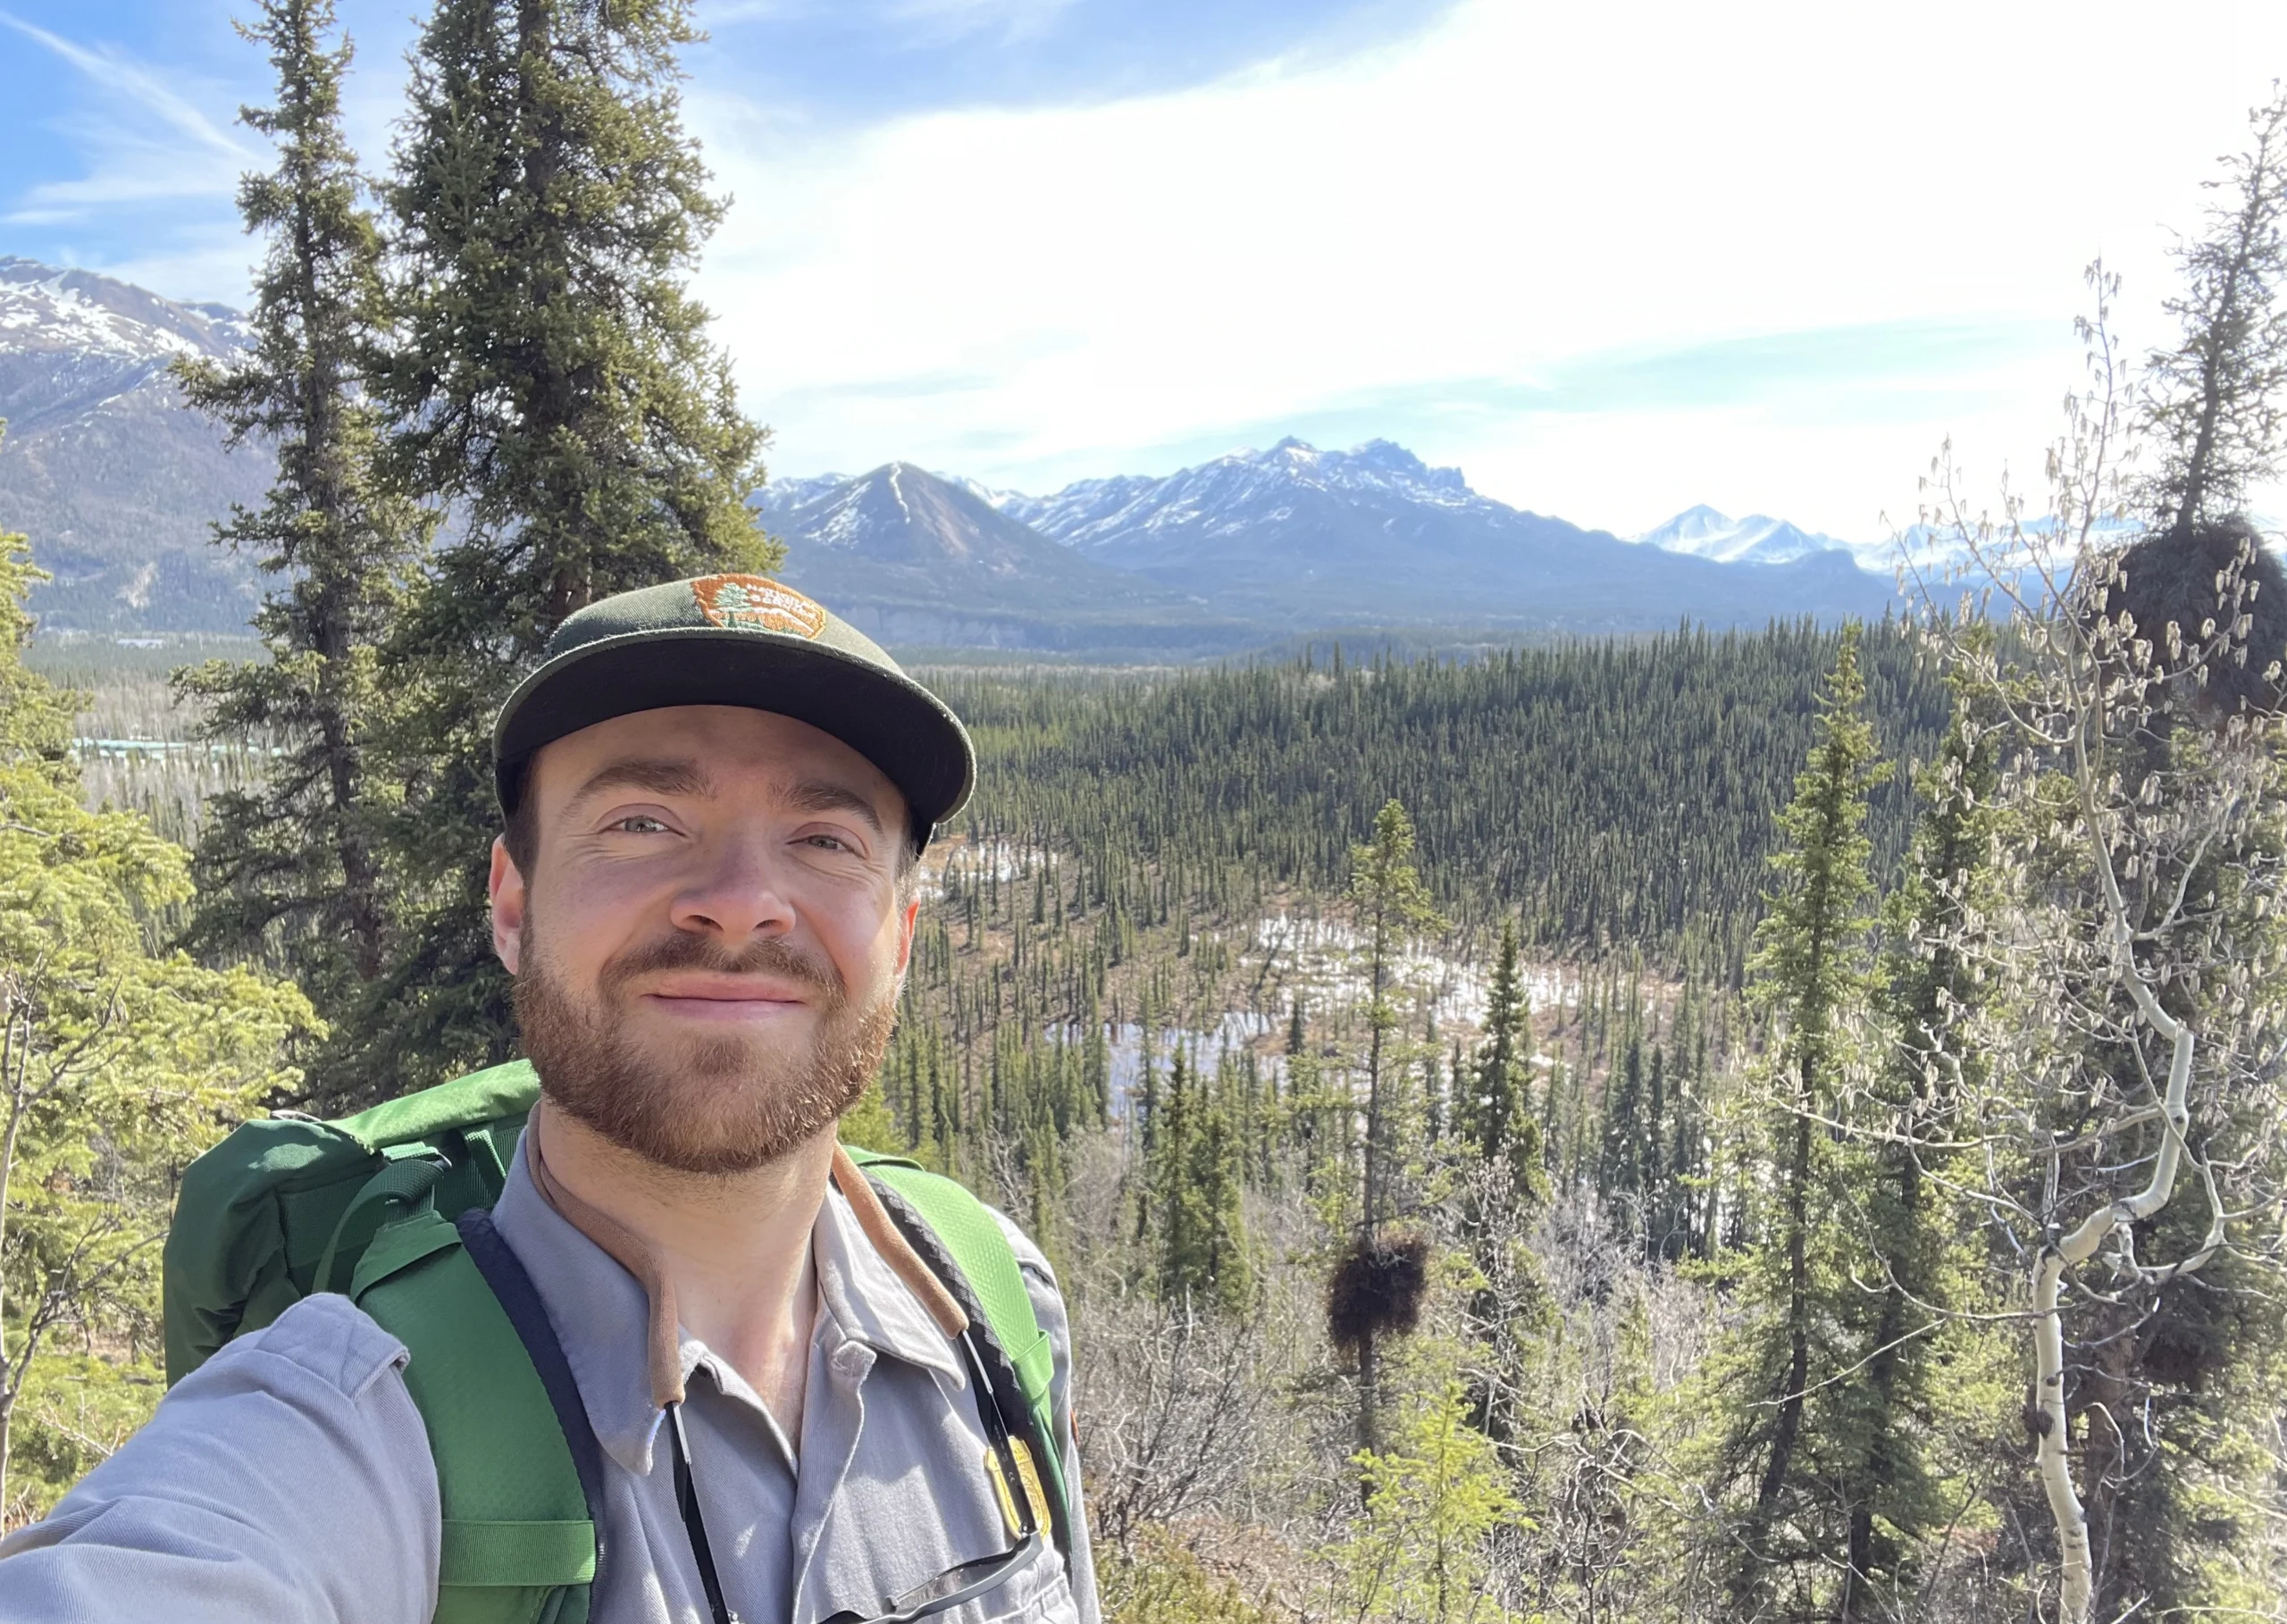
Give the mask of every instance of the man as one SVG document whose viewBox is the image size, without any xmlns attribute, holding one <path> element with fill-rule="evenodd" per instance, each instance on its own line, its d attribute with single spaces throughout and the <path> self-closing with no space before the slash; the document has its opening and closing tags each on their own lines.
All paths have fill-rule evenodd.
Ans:
<svg viewBox="0 0 2287 1624">
<path fill-rule="evenodd" d="M 896 1617 L 1088 1621 L 1097 1611 L 1070 1429 L 1068 1320 L 1045 1260 L 1002 1218 L 1053 1359 L 1053 1425 L 1068 1496 L 1063 1548 L 1038 1548 L 999 1468 L 983 1370 L 949 1333 L 942 1292 L 835 1150 L 835 1126 L 879 1066 L 913 939 L 917 854 L 969 793 L 974 758 L 959 719 L 869 641 L 803 597 L 764 578 L 720 575 L 619 595 L 569 617 L 497 721 L 493 748 L 507 827 L 491 850 L 492 927 L 541 1090 L 491 1220 L 535 1289 L 604 1462 L 593 1522 L 600 1551 L 589 1616 L 599 1624 L 781 1624 Z M 0 1544 L 0 1622 L 314 1620 L 423 1624 L 438 1612 L 442 1524 L 437 1460 L 406 1376 L 406 1348 L 348 1297 L 314 1294 L 226 1346 L 171 1392 L 150 1423 L 38 1524 Z"/>
</svg>

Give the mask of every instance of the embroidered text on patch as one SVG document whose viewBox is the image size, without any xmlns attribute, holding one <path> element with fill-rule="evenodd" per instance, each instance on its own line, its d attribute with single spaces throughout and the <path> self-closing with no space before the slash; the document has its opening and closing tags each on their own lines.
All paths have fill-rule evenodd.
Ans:
<svg viewBox="0 0 2287 1624">
<path fill-rule="evenodd" d="M 788 632 L 814 640 L 825 627 L 827 612 L 805 596 L 767 578 L 747 574 L 719 574 L 698 579 L 691 583 L 696 600 L 709 622 L 718 626 Z"/>
</svg>

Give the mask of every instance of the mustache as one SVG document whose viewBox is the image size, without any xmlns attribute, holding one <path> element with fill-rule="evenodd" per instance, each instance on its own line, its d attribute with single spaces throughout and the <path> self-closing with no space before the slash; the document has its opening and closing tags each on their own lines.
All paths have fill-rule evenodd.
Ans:
<svg viewBox="0 0 2287 1624">
<path fill-rule="evenodd" d="M 694 970 L 733 975 L 773 975 L 814 989 L 824 1000 L 838 1002 L 847 992 L 842 978 L 830 961 L 775 938 L 763 938 L 733 952 L 711 937 L 679 930 L 616 956 L 604 966 L 599 977 L 603 989 L 613 990 L 639 976 L 659 972 Z"/>
</svg>

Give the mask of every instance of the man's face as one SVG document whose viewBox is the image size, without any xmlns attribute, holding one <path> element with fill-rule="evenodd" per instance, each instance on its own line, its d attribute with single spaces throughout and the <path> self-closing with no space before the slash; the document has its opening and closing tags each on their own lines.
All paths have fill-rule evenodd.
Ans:
<svg viewBox="0 0 2287 1624">
<path fill-rule="evenodd" d="M 908 814 L 899 792 L 872 764 L 829 734 L 786 716 L 740 707 L 701 705 L 633 713 L 565 736 L 537 753 L 524 791 L 539 817 L 532 872 L 522 875 L 497 841 L 490 874 L 495 950 L 513 974 L 523 1037 L 549 1098 L 607 1138 L 659 1164 L 690 1172 L 730 1173 L 761 1166 L 828 1127 L 863 1092 L 889 1039 L 916 911 L 900 901 L 897 880 Z"/>
</svg>

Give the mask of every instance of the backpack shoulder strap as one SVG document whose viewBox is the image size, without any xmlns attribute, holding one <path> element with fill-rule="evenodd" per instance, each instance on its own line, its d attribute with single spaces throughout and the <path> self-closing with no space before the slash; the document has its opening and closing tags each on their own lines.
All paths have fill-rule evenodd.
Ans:
<svg viewBox="0 0 2287 1624">
<path fill-rule="evenodd" d="M 985 1365 L 997 1391 L 993 1394 L 1014 1431 L 1025 1438 L 1043 1476 L 1060 1549 L 1070 1551 L 1069 1502 L 1052 1405 L 1053 1348 L 1048 1335 L 1041 1329 L 1018 1260 L 995 1215 L 976 1195 L 953 1179 L 926 1170 L 909 1159 L 845 1146 L 876 1190 L 899 1228 L 976 1324 L 986 1332 Z"/>
<path fill-rule="evenodd" d="M 436 1624 L 585 1624 L 599 1554 L 596 1507 L 601 1484 L 599 1451 L 559 1348 L 528 1279 L 481 1209 L 455 1224 L 427 1210 L 381 1231 L 360 1260 L 349 1294 L 410 1351 L 404 1377 L 426 1426 L 438 1473 L 443 1523 Z M 537 1353 L 523 1319 L 537 1312 L 544 1345 Z"/>
</svg>

